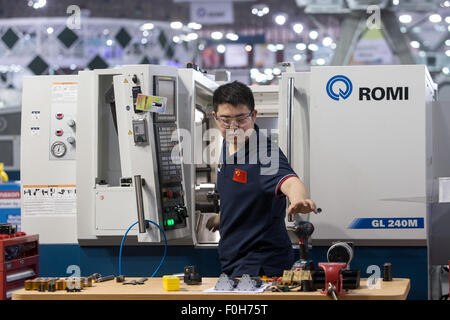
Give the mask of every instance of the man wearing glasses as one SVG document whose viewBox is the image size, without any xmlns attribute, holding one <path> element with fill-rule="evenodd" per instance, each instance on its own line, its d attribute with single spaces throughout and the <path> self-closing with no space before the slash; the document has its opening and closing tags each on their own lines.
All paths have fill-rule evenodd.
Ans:
<svg viewBox="0 0 450 320">
<path fill-rule="evenodd" d="M 219 161 L 217 184 L 220 202 L 220 214 L 208 220 L 207 227 L 211 231 L 220 230 L 219 257 L 223 272 L 232 277 L 239 277 L 246 273 L 252 276 L 281 276 L 284 270 L 289 270 L 294 262 L 292 246 L 285 225 L 286 203 L 285 196 L 289 198 L 290 204 L 286 214 L 317 212 L 315 203 L 308 198 L 307 190 L 290 166 L 285 156 L 277 146 L 271 143 L 270 138 L 263 134 L 255 123 L 257 113 L 252 92 L 245 84 L 236 81 L 221 86 L 213 93 L 213 110 L 212 114 L 224 139 L 221 157 Z M 269 154 L 270 162 L 266 161 Z"/>
</svg>

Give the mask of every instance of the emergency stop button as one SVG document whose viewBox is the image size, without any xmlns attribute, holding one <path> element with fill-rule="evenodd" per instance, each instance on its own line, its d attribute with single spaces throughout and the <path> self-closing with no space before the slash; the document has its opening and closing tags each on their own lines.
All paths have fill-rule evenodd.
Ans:
<svg viewBox="0 0 450 320">
<path fill-rule="evenodd" d="M 56 113 L 56 119 L 60 120 L 64 118 L 64 114 L 62 113 Z"/>
<path fill-rule="evenodd" d="M 63 130 L 61 129 L 57 129 L 55 133 L 57 137 L 58 136 L 62 136 L 63 134 Z"/>
</svg>

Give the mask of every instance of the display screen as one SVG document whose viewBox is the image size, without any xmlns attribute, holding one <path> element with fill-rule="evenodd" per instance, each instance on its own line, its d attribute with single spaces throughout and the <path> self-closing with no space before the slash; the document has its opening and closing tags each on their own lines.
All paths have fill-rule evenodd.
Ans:
<svg viewBox="0 0 450 320">
<path fill-rule="evenodd" d="M 4 163 L 4 166 L 13 166 L 13 142 L 11 141 L 0 141 L 0 162 Z"/>
<path fill-rule="evenodd" d="M 175 82 L 172 80 L 168 80 L 158 79 L 158 91 L 157 95 L 162 97 L 166 97 L 167 99 L 167 103 L 166 110 L 164 114 L 165 115 L 174 115 L 175 103 Z"/>
</svg>

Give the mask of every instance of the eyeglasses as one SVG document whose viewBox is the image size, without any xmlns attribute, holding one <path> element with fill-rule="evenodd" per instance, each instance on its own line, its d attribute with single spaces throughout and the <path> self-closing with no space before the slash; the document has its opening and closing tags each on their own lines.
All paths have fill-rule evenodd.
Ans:
<svg viewBox="0 0 450 320">
<path fill-rule="evenodd" d="M 248 123 L 252 116 L 253 112 L 252 110 L 249 114 L 239 115 L 235 117 L 225 116 L 217 116 L 216 114 L 216 120 L 218 120 L 221 125 L 226 128 L 230 128 L 230 127 L 234 120 L 237 126 L 242 126 Z"/>
</svg>

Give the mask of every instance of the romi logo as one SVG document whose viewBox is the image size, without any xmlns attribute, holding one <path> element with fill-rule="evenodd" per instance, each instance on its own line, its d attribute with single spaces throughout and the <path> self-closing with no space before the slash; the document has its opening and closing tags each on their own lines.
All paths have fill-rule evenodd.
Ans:
<svg viewBox="0 0 450 320">
<path fill-rule="evenodd" d="M 380 87 L 376 87 L 372 89 L 367 87 L 359 87 L 359 100 L 374 100 L 378 101 L 383 100 L 409 100 L 409 87 L 390 87 L 384 88 Z"/>
<path fill-rule="evenodd" d="M 351 82 L 349 78 L 343 75 L 336 75 L 329 80 L 326 87 L 327 93 L 331 99 L 338 101 L 340 100 L 340 98 L 344 99 L 344 100 L 348 98 L 352 92 L 353 88 L 352 82 Z M 334 87 L 337 82 L 342 82 L 345 86 L 345 90 L 340 89 L 336 92 Z"/>
<path fill-rule="evenodd" d="M 372 88 L 366 87 L 359 87 L 359 100 L 361 101 L 365 100 L 365 101 L 398 100 L 409 100 L 409 87 L 403 86 L 405 87 L 376 87 Z M 341 98 L 345 100 L 351 95 L 353 88 L 352 83 L 349 78 L 343 75 L 336 75 L 331 78 L 327 83 L 326 90 L 329 97 L 338 102 Z M 336 88 L 336 84 L 340 82 L 345 85 L 345 91 L 341 88 Z"/>
</svg>

